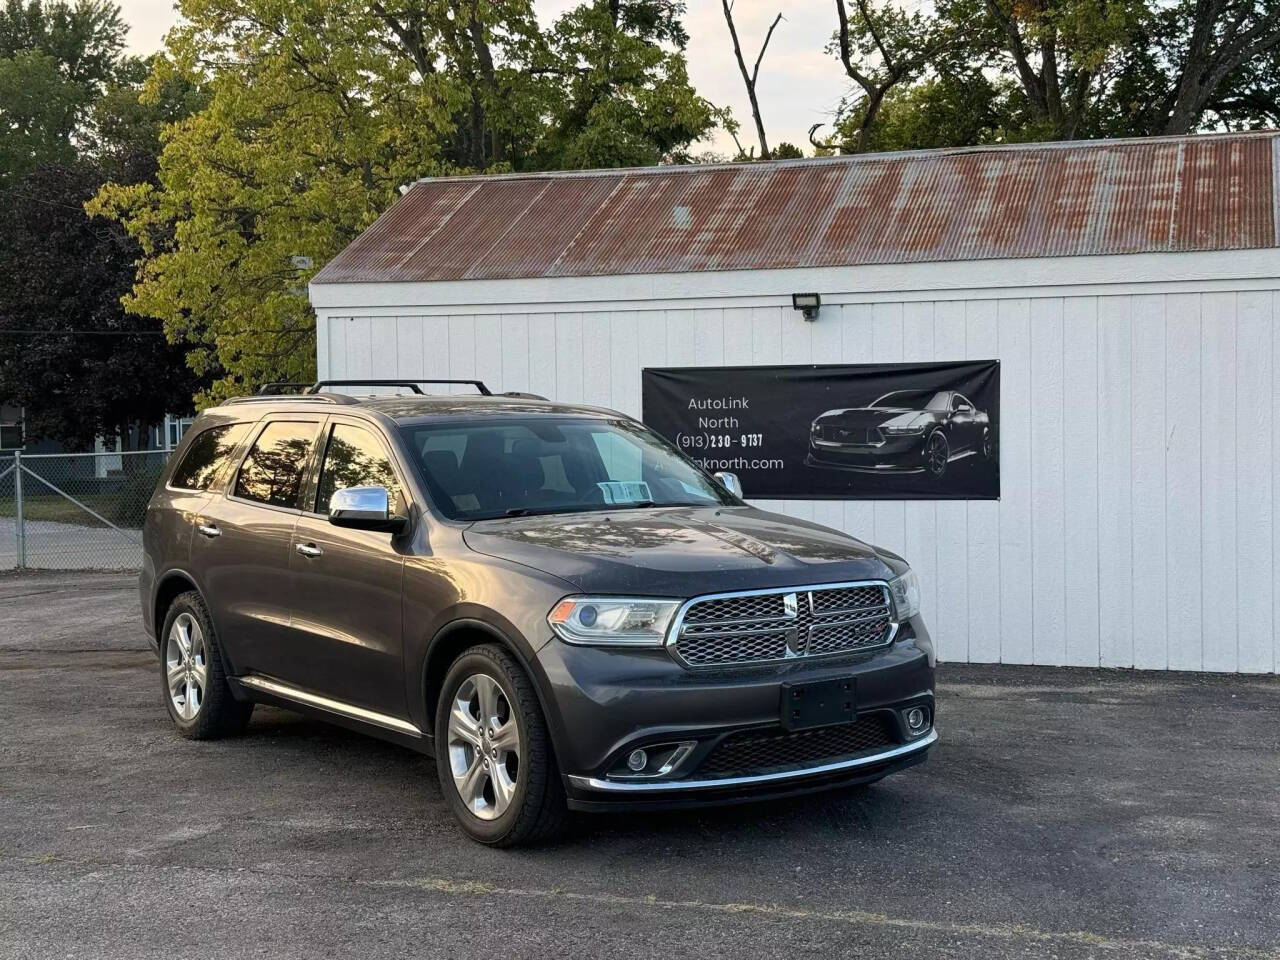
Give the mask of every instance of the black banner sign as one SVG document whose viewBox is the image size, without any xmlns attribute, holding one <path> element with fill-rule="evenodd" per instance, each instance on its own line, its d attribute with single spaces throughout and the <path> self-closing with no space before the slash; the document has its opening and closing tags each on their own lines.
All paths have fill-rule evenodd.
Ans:
<svg viewBox="0 0 1280 960">
<path fill-rule="evenodd" d="M 998 440 L 999 362 L 992 360 L 939 363 L 675 368 L 643 370 L 643 420 L 710 472 L 725 470 L 738 474 L 749 499 L 995 499 L 999 497 Z"/>
</svg>

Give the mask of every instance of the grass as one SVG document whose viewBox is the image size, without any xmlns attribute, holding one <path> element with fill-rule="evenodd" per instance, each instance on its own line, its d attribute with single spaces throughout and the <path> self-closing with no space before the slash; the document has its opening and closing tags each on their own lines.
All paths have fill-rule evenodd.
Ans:
<svg viewBox="0 0 1280 960">
<path fill-rule="evenodd" d="M 101 527 L 101 522 L 64 497 L 53 494 L 35 496 L 23 495 L 23 516 L 26 521 L 49 521 L 91 527 Z M 120 525 L 115 518 L 119 511 L 119 496 L 107 493 L 87 493 L 76 498 L 96 512 Z M 12 496 L 0 497 L 0 518 L 12 518 L 16 516 L 16 502 Z M 136 511 L 139 521 L 145 509 L 145 504 L 139 504 Z"/>
</svg>

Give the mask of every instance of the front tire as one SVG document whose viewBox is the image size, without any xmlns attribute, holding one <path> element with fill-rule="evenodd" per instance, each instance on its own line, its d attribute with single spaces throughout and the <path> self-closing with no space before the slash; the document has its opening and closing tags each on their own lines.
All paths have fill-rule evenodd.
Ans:
<svg viewBox="0 0 1280 960">
<path fill-rule="evenodd" d="M 563 831 L 567 818 L 563 788 L 553 755 L 549 734 L 531 681 L 510 653 L 493 643 L 466 650 L 451 666 L 443 683 L 435 724 L 436 768 L 442 792 L 456 820 L 472 839 L 491 846 L 508 847 L 550 841 Z"/>
<path fill-rule="evenodd" d="M 252 702 L 236 700 L 226 679 L 218 638 L 206 606 L 198 593 L 192 590 L 177 597 L 167 611 L 162 632 L 160 667 L 165 703 L 170 716 L 179 733 L 189 739 L 214 739 L 238 735 L 246 728 L 253 709 Z"/>
<path fill-rule="evenodd" d="M 934 480 L 939 480 L 945 475 L 950 455 L 949 444 L 945 435 L 940 429 L 934 431 L 926 441 L 922 459 L 925 472 Z"/>
</svg>

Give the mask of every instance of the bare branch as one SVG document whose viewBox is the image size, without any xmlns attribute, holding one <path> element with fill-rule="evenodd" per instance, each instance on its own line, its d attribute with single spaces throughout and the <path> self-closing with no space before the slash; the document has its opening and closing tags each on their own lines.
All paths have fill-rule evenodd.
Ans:
<svg viewBox="0 0 1280 960">
<path fill-rule="evenodd" d="M 749 73 L 743 55 L 732 13 L 733 0 L 722 0 L 723 13 L 731 36 L 735 56 L 748 94 L 760 146 L 760 158 L 766 160 L 770 158 L 770 154 L 757 96 L 756 87 L 760 65 L 775 28 L 784 19 L 781 13 L 776 16 L 767 33 L 754 64 L 754 69 Z"/>
</svg>

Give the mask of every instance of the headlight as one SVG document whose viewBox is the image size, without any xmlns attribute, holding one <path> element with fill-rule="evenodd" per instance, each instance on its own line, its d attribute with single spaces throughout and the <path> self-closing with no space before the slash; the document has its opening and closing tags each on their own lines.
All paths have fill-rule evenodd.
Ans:
<svg viewBox="0 0 1280 960">
<path fill-rule="evenodd" d="M 569 643 L 592 645 L 662 646 L 666 632 L 682 601 L 661 599 L 604 597 L 570 597 L 559 602 L 548 615 L 548 622 L 558 636 Z"/>
<path fill-rule="evenodd" d="M 920 613 L 920 588 L 917 576 L 913 571 L 909 570 L 888 583 L 894 611 L 894 619 L 898 622 L 903 622 Z"/>
<path fill-rule="evenodd" d="M 884 426 L 879 429 L 887 436 L 913 436 L 920 435 L 924 429 L 923 425 L 910 425 L 906 426 Z"/>
</svg>

